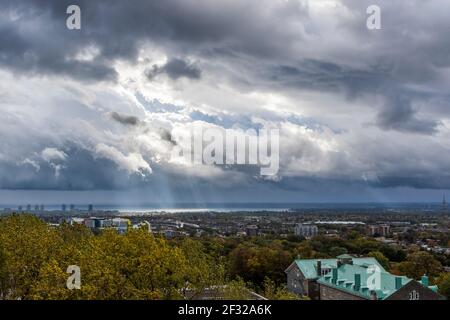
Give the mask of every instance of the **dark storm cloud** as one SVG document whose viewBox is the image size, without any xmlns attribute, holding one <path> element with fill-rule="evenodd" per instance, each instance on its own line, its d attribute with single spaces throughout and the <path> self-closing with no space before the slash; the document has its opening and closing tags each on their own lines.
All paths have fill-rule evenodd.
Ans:
<svg viewBox="0 0 450 320">
<path fill-rule="evenodd" d="M 209 59 L 239 59 L 244 55 L 252 58 L 256 64 L 250 64 L 254 70 L 241 70 L 251 74 L 259 69 L 250 85 L 257 86 L 259 77 L 272 81 L 273 86 L 281 84 L 309 90 L 345 90 L 350 97 L 359 92 L 379 88 L 384 83 L 410 81 L 422 82 L 426 79 L 436 79 L 436 67 L 450 65 L 447 42 L 435 38 L 435 34 L 430 35 L 430 44 L 417 48 L 412 48 L 415 44 L 420 45 L 413 37 L 405 44 L 411 54 L 393 52 L 390 56 L 384 53 L 383 43 L 375 43 L 374 53 L 360 59 L 369 61 L 365 68 L 358 69 L 334 62 L 325 60 L 313 60 L 311 56 L 305 58 L 287 46 L 290 42 L 302 40 L 302 30 L 291 30 L 280 22 L 311 23 L 307 4 L 300 4 L 293 1 L 274 7 L 272 12 L 266 12 L 263 5 L 271 2 L 250 0 L 213 3 L 205 0 L 166 0 L 162 6 L 158 1 L 135 0 L 132 4 L 119 0 L 77 1 L 82 10 L 82 29 L 78 31 L 66 30 L 65 23 L 67 6 L 74 3 L 67 0 L 56 1 L 44 0 L 4 0 L 0 7 L 6 14 L 2 16 L 0 36 L 8 46 L 1 48 L 0 63 L 4 66 L 26 72 L 64 74 L 78 79 L 113 80 L 118 76 L 112 65 L 115 59 L 125 59 L 135 62 L 140 46 L 147 41 L 164 49 L 168 55 L 181 57 L 169 60 L 167 64 L 149 69 L 147 75 L 151 78 L 163 72 L 173 79 L 184 77 L 191 79 L 200 79 L 201 73 L 199 69 L 182 58 L 182 54 L 190 54 Z M 359 29 L 353 23 L 342 22 L 342 27 L 367 38 L 368 34 L 365 25 L 367 1 L 344 1 L 350 8 L 356 8 Z M 77 61 L 72 59 L 73 55 L 90 46 L 99 48 L 99 56 L 91 61 Z M 397 43 L 400 37 L 399 30 L 389 25 L 392 33 L 385 36 L 385 42 Z M 13 21 L 6 18 L 8 12 L 21 12 L 18 20 Z M 385 6 L 386 20 L 392 19 L 393 12 Z M 257 67 L 257 61 L 264 58 L 268 67 Z M 397 24 L 405 25 L 404 19 Z M 279 61 L 287 61 L 284 65 Z"/>
<path fill-rule="evenodd" d="M 432 175 L 428 172 L 416 172 L 405 173 L 403 174 L 391 174 L 393 175 L 379 177 L 378 181 L 369 184 L 373 187 L 381 188 L 404 187 L 410 187 L 418 189 L 450 189 L 450 175 L 444 173 Z"/>
<path fill-rule="evenodd" d="M 171 132 L 167 129 L 162 127 L 158 129 L 159 134 L 161 139 L 164 141 L 171 143 L 172 145 L 176 145 L 177 144 L 175 140 L 174 142 Z"/>
<path fill-rule="evenodd" d="M 146 125 L 145 124 L 145 123 L 140 121 L 138 117 L 129 115 L 122 114 L 115 112 L 108 113 L 112 119 L 123 125 L 132 126 L 136 126 L 140 124 Z M 170 143 L 173 145 L 177 144 L 175 143 L 177 142 L 173 141 L 171 131 L 165 128 L 159 127 L 158 129 L 157 127 L 157 132 L 160 137 L 162 140 Z"/>
<path fill-rule="evenodd" d="M 413 101 L 427 101 L 431 96 L 425 93 L 417 92 L 403 87 L 401 82 L 394 80 L 393 70 L 385 67 L 373 66 L 363 69 L 358 69 L 346 67 L 324 61 L 312 60 L 305 60 L 295 66 L 282 65 L 272 68 L 263 76 L 280 86 L 294 88 L 298 90 L 308 91 L 310 90 L 343 93 L 350 99 L 357 97 L 373 97 L 377 95 L 383 97 L 384 103 L 378 112 L 375 124 L 384 130 L 392 130 L 423 134 L 435 134 L 438 130 L 439 121 L 435 119 L 422 119 L 418 117 L 418 110 L 412 107 Z"/>
<path fill-rule="evenodd" d="M 1 36 L 9 46 L 0 48 L 3 65 L 27 71 L 62 73 L 80 78 L 106 79 L 110 80 L 116 77 L 112 62 L 119 58 L 135 61 L 141 44 L 149 40 L 153 45 L 162 47 L 170 54 L 192 54 L 211 59 L 248 56 L 253 58 L 255 62 L 262 58 L 273 62 L 273 68 L 280 68 L 273 74 L 265 74 L 276 81 L 277 77 L 290 76 L 297 79 L 284 79 L 300 86 L 311 85 L 313 89 L 335 89 L 335 85 L 343 85 L 352 93 L 367 85 L 368 75 L 374 81 L 380 81 L 384 75 L 370 65 L 382 62 L 391 68 L 390 72 L 394 79 L 422 82 L 436 77 L 436 67 L 450 66 L 449 41 L 435 33 L 430 33 L 430 27 L 426 25 L 421 29 L 429 35 L 430 42 L 418 47 L 421 43 L 412 36 L 404 42 L 409 54 L 400 51 L 385 55 L 387 48 L 376 38 L 373 54 L 360 59 L 371 61 L 366 70 L 354 70 L 327 60 L 311 61 L 312 55 L 303 60 L 301 55 L 287 45 L 293 41 L 302 40 L 304 36 L 300 27 L 311 24 L 310 36 L 320 34 L 320 26 L 311 22 L 307 2 L 303 3 L 292 1 L 273 7 L 271 12 L 264 9 L 272 1 L 227 1 L 215 3 L 205 0 L 166 0 L 163 5 L 158 1 L 136 0 L 132 4 L 118 0 L 76 1 L 82 10 L 82 29 L 78 31 L 66 30 L 65 23 L 67 6 L 74 3 L 69 0 L 54 1 L 48 0 L 3 0 L 0 7 L 5 14 L 1 16 Z M 404 16 L 399 4 L 383 7 L 390 33 L 380 40 L 394 44 L 401 40 L 401 30 L 406 27 L 409 11 Z M 366 38 L 370 36 L 365 28 L 366 10 L 371 1 L 344 0 L 349 9 L 354 9 L 357 20 L 342 21 L 340 27 Z M 200 70 L 181 58 L 170 60 L 166 65 L 157 67 L 150 75 L 164 72 L 174 79 L 184 76 L 193 79 L 200 78 Z M 98 46 L 101 57 L 92 61 L 74 62 L 69 58 L 75 53 L 90 45 Z M 20 13 L 19 18 L 13 21 L 7 18 L 9 12 Z M 395 12 L 400 18 L 397 24 L 391 22 Z M 287 22 L 296 22 L 298 29 L 291 29 Z M 280 67 L 280 61 L 294 62 Z M 315 84 L 307 82 L 310 75 Z M 302 66 L 294 66 L 300 60 Z"/>
<path fill-rule="evenodd" d="M 407 132 L 427 134 L 433 134 L 437 132 L 438 121 L 426 119 L 419 119 L 417 115 L 417 111 L 412 107 L 410 99 L 399 94 L 395 96 L 389 96 L 386 100 L 384 107 L 377 115 L 377 125 L 384 129 L 391 130 L 405 131 Z"/>
<path fill-rule="evenodd" d="M 213 47 L 221 47 L 221 42 L 231 34 L 236 34 L 246 23 L 248 31 L 245 37 L 262 39 L 258 33 L 252 33 L 260 25 L 254 25 L 253 18 L 239 8 L 250 5 L 236 2 L 233 7 L 222 4 L 214 4 L 209 1 L 196 1 L 166 0 L 163 5 L 158 1 L 135 0 L 132 4 L 120 0 L 77 1 L 82 13 L 81 30 L 70 30 L 66 29 L 67 8 L 74 1 L 63 0 L 59 1 L 43 0 L 21 0 L 17 1 L 5 0 L 0 3 L 0 40 L 8 45 L 0 48 L 1 66 L 23 72 L 48 73 L 62 74 L 80 79 L 107 80 L 115 80 L 116 74 L 111 64 L 117 58 L 135 61 L 141 43 L 147 41 L 164 46 L 173 51 L 182 46 L 184 51 L 196 51 L 196 45 L 211 43 Z M 174 79 L 183 76 L 195 79 L 200 78 L 200 70 L 180 59 L 173 59 L 161 70 Z M 73 55 L 92 45 L 99 49 L 100 57 L 91 61 L 73 61 Z M 240 45 L 244 45 L 250 52 L 254 50 L 242 39 L 236 38 Z M 257 1 L 250 1 L 251 5 L 255 5 Z"/>
<path fill-rule="evenodd" d="M 380 89 L 389 78 L 389 71 L 374 67 L 369 67 L 366 69 L 359 69 L 343 66 L 330 62 L 311 59 L 306 59 L 299 62 L 295 65 L 281 65 L 273 67 L 263 73 L 264 77 L 271 80 L 281 86 L 286 86 L 302 90 L 332 91 L 337 92 L 341 91 L 350 97 L 380 90 Z"/>
<path fill-rule="evenodd" d="M 136 116 L 121 114 L 117 112 L 111 112 L 110 115 L 112 119 L 124 125 L 128 125 L 135 126 L 139 124 L 139 120 Z"/>
<path fill-rule="evenodd" d="M 118 169 L 117 165 L 107 159 L 94 157 L 91 151 L 75 146 L 63 148 L 68 157 L 58 175 L 55 175 L 55 170 L 51 163 L 40 162 L 39 170 L 28 164 L 0 163 L 0 167 L 2 172 L 0 176 L 0 189 L 28 189 L 33 190 L 37 189 L 52 190 L 112 190 L 144 185 L 145 179 L 136 174 L 129 175 L 126 171 Z"/>
<path fill-rule="evenodd" d="M 64 17 L 53 21 L 44 8 L 25 7 L 23 2 L 12 10 L 7 1 L 0 6 L 4 13 L 0 17 L 0 43 L 5 44 L 0 47 L 0 66 L 20 72 L 34 74 L 51 74 L 68 76 L 78 80 L 105 80 L 114 81 L 118 74 L 105 59 L 99 57 L 88 61 L 73 60 L 71 56 L 90 41 L 84 40 L 78 35 L 69 34 L 64 25 Z M 8 20 L 7 15 L 12 12 L 19 14 L 18 20 Z"/>
<path fill-rule="evenodd" d="M 171 59 L 165 64 L 161 66 L 155 65 L 150 69 L 146 70 L 146 73 L 145 73 L 149 80 L 153 80 L 157 76 L 161 74 L 167 74 L 171 79 L 176 80 L 184 77 L 190 79 L 200 79 L 201 75 L 201 72 L 199 68 L 193 64 L 187 62 L 181 59 L 175 58 Z"/>
<path fill-rule="evenodd" d="M 308 191 L 313 193 L 324 192 L 324 189 L 330 192 L 334 189 L 339 189 L 343 190 L 354 187 L 356 191 L 365 187 L 382 188 L 410 187 L 418 189 L 428 189 L 433 190 L 446 189 L 450 189 L 450 175 L 445 173 L 439 174 L 432 172 L 421 170 L 402 170 L 400 167 L 397 172 L 386 175 L 378 176 L 376 180 L 370 181 L 364 181 L 360 179 L 354 179 L 331 177 L 287 177 L 279 182 L 269 182 L 274 187 L 285 190 L 300 191 Z"/>
</svg>

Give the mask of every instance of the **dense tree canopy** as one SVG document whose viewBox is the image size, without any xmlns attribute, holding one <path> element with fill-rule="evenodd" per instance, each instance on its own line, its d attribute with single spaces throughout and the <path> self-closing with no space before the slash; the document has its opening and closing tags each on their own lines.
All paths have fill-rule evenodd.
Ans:
<svg viewBox="0 0 450 320">
<path fill-rule="evenodd" d="M 200 290 L 211 285 L 221 284 L 223 280 L 223 268 L 213 264 L 211 259 L 204 253 L 202 245 L 188 240 L 183 241 L 180 246 L 174 246 L 161 238 L 155 237 L 144 230 L 130 230 L 126 235 L 120 235 L 113 230 L 107 230 L 95 236 L 87 229 L 82 226 L 72 226 L 66 225 L 56 228 L 50 227 L 36 217 L 25 215 L 13 215 L 0 220 L 0 274 L 2 297 L 10 299 L 174 299 L 182 297 L 183 289 Z M 68 290 L 65 284 L 69 275 L 66 271 L 70 264 L 80 266 L 82 282 L 81 290 Z"/>
<path fill-rule="evenodd" d="M 450 273 L 446 272 L 448 273 L 442 273 L 438 279 L 437 278 L 436 284 L 437 284 L 439 288 L 439 292 L 446 297 L 448 298 L 446 299 L 450 299 Z"/>
<path fill-rule="evenodd" d="M 412 251 L 407 256 L 405 251 L 398 247 L 389 246 L 351 231 L 344 237 L 327 237 L 321 235 L 308 240 L 295 237 L 282 238 L 274 236 L 240 238 L 236 237 L 211 237 L 166 239 L 154 235 L 143 229 L 132 229 L 120 236 L 115 230 L 107 229 L 95 234 L 82 225 L 63 224 L 55 227 L 47 224 L 34 215 L 14 215 L 0 217 L 0 299 L 191 299 L 212 288 L 219 291 L 226 298 L 248 298 L 250 289 L 271 299 L 298 299 L 285 289 L 286 277 L 284 270 L 297 258 L 330 258 L 345 253 L 375 257 L 387 270 L 416 279 L 427 273 L 431 278 L 431 282 L 442 286 L 443 294 L 449 296 L 449 273 L 443 273 L 442 265 L 432 254 L 422 251 Z M 81 290 L 69 290 L 66 284 L 68 277 L 67 268 L 73 264 L 81 268 Z"/>
<path fill-rule="evenodd" d="M 420 279 L 424 275 L 434 277 L 438 276 L 442 269 L 441 263 L 433 257 L 433 255 L 427 252 L 423 251 L 419 251 L 409 254 L 406 261 L 402 262 L 397 265 L 397 269 L 399 274 L 403 274 L 411 278 L 416 279 Z"/>
</svg>

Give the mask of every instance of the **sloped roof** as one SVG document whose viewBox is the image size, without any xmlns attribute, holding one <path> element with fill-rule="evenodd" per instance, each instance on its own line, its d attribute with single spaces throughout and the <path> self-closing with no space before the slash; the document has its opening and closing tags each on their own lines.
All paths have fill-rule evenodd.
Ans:
<svg viewBox="0 0 450 320">
<path fill-rule="evenodd" d="M 355 258 L 355 257 L 348 254 L 342 254 L 336 257 L 339 259 L 351 259 Z"/>
<path fill-rule="evenodd" d="M 344 264 L 337 269 L 337 283 L 332 283 L 332 273 L 328 274 L 322 277 L 317 280 L 318 283 L 336 288 L 367 299 L 370 299 L 371 290 L 369 288 L 372 286 L 368 282 L 375 279 L 373 270 L 364 266 Z M 380 269 L 380 284 L 380 289 L 376 290 L 377 298 L 381 300 L 388 297 L 397 291 L 396 286 L 396 279 L 397 277 L 401 279 L 401 285 L 399 289 L 411 281 L 413 280 L 404 276 L 396 276 L 389 273 L 382 269 Z M 355 274 L 359 274 L 361 277 L 361 286 L 359 290 L 355 290 L 354 284 Z M 374 286 L 376 284 L 372 282 Z"/>
<path fill-rule="evenodd" d="M 319 278 L 317 271 L 317 262 L 321 261 L 322 268 L 336 268 L 338 259 L 334 258 L 332 259 L 299 259 L 295 260 L 296 265 L 297 265 L 307 280 L 308 279 L 314 279 Z M 382 271 L 386 272 L 384 268 L 380 265 L 376 259 L 371 257 L 355 258 L 351 257 L 354 265 L 358 265 L 360 266 L 367 267 L 373 265 L 378 266 Z"/>
<path fill-rule="evenodd" d="M 414 280 L 404 276 L 398 276 L 391 274 L 384 269 L 375 258 L 370 257 L 356 258 L 346 255 L 342 255 L 337 258 L 331 259 L 297 259 L 292 265 L 296 264 L 305 277 L 310 280 L 317 279 L 318 283 L 367 299 L 371 299 L 371 289 L 375 284 L 374 270 L 379 272 L 380 279 L 379 289 L 373 291 L 377 294 L 377 299 L 382 300 L 386 299 L 396 292 L 401 288 Z M 332 282 L 333 272 L 332 270 L 327 274 L 323 276 L 318 276 L 317 269 L 317 262 L 321 260 L 321 269 L 333 269 L 337 270 L 337 282 Z M 354 285 L 356 273 L 360 275 L 360 288 L 356 289 Z M 344 263 L 338 267 L 338 260 L 349 259 L 351 258 L 352 264 Z M 396 286 L 396 278 L 400 278 L 401 282 L 397 290 Z M 436 293 L 438 288 L 435 286 L 427 286 Z M 421 282 L 417 282 L 425 286 Z"/>
</svg>

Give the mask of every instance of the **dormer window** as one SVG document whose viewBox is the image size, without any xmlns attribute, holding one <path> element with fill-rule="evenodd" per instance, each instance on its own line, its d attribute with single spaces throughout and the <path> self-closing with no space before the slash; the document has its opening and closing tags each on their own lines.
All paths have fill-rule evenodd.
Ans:
<svg viewBox="0 0 450 320">
<path fill-rule="evenodd" d="M 331 268 L 322 268 L 321 272 L 321 276 L 324 276 L 331 272 Z"/>
</svg>

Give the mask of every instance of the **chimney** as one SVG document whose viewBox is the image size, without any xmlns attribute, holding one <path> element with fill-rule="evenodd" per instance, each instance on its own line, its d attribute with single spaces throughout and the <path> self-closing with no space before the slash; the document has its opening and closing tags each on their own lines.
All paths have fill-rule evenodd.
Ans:
<svg viewBox="0 0 450 320">
<path fill-rule="evenodd" d="M 423 275 L 421 279 L 421 281 L 422 285 L 428 287 L 429 285 L 429 280 L 428 276 L 424 275 Z"/>
<path fill-rule="evenodd" d="M 333 268 L 332 271 L 332 283 L 336 284 L 337 283 L 338 275 L 338 270 L 337 268 Z"/>
<path fill-rule="evenodd" d="M 395 280 L 395 289 L 397 290 L 401 288 L 402 286 L 402 278 L 400 277 L 396 277 Z"/>
<path fill-rule="evenodd" d="M 322 276 L 322 272 L 321 261 L 319 261 L 321 260 L 317 261 L 317 274 L 319 277 Z"/>
<path fill-rule="evenodd" d="M 354 277 L 354 289 L 355 291 L 359 291 L 361 286 L 361 274 L 355 274 Z"/>
</svg>

